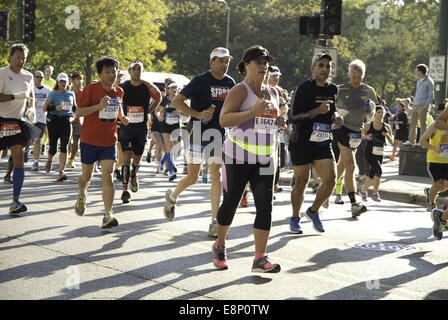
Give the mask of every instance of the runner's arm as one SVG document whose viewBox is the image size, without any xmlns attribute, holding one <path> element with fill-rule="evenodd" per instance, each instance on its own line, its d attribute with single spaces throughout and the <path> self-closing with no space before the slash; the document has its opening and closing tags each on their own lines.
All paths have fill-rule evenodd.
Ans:
<svg viewBox="0 0 448 320">
<path fill-rule="evenodd" d="M 199 112 L 189 107 L 185 102 L 188 98 L 183 95 L 184 94 L 178 93 L 175 97 L 172 102 L 172 105 L 178 110 L 183 113 L 193 117 L 197 119 L 204 120 L 202 119 L 210 120 L 212 117 L 212 113 L 208 109 L 201 112 Z M 209 118 L 204 116 L 209 115 Z"/>
<path fill-rule="evenodd" d="M 433 146 L 429 143 L 429 141 L 431 137 L 435 132 L 437 130 L 433 124 L 431 124 L 423 134 L 420 139 L 419 142 L 421 146 L 429 150 L 432 150 L 438 152 L 439 150 L 437 147 Z"/>
<path fill-rule="evenodd" d="M 123 125 L 127 126 L 129 124 L 129 120 L 128 119 L 124 114 L 123 110 L 122 109 L 122 105 L 121 103 L 119 109 L 118 113 L 118 117 Z"/>
<path fill-rule="evenodd" d="M 35 98 L 33 86 L 32 85 L 30 92 L 30 98 L 29 96 L 27 105 L 28 109 L 34 109 L 35 107 Z"/>
<path fill-rule="evenodd" d="M 145 82 L 149 90 L 150 94 L 151 97 L 153 101 L 150 105 L 148 111 L 149 114 L 153 112 L 160 104 L 162 100 L 162 95 L 159 89 L 154 85 L 148 82 Z"/>
<path fill-rule="evenodd" d="M 247 95 L 247 91 L 243 84 L 238 84 L 231 89 L 224 102 L 219 118 L 219 122 L 222 127 L 232 127 L 245 122 L 263 113 L 269 109 L 269 103 L 263 99 L 258 99 L 252 108 L 241 112 L 238 111 L 241 106 L 242 102 L 246 99 Z"/>
<path fill-rule="evenodd" d="M 298 87 L 294 92 L 291 103 L 291 119 L 293 123 L 297 123 L 301 121 L 302 120 L 309 119 L 311 118 L 310 113 L 311 112 L 305 111 L 300 111 L 301 107 L 300 101 L 302 97 L 301 93 L 299 93 L 300 89 L 300 87 Z"/>
<path fill-rule="evenodd" d="M 367 133 L 370 128 L 370 123 L 366 123 L 363 127 L 361 134 L 361 139 L 364 140 L 369 140 L 369 136 L 367 136 Z"/>
<path fill-rule="evenodd" d="M 322 103 L 319 107 L 306 111 L 302 110 L 304 109 L 303 100 L 304 102 L 304 95 L 307 93 L 302 92 L 303 90 L 299 87 L 295 90 L 291 105 L 292 105 L 291 116 L 291 120 L 295 123 L 300 122 L 303 120 L 312 119 L 321 114 L 327 113 L 330 109 L 329 105 L 330 101 L 329 100 Z"/>
<path fill-rule="evenodd" d="M 385 123 L 385 127 L 387 131 L 387 132 L 386 136 L 385 136 L 391 146 L 393 143 L 393 139 L 390 125 L 386 124 Z"/>
<path fill-rule="evenodd" d="M 85 107 L 81 107 L 77 108 L 76 113 L 76 117 L 85 117 L 94 113 L 106 107 L 107 107 L 109 99 L 111 99 L 107 96 L 104 96 L 100 101 L 98 104 L 90 106 Z"/>
<path fill-rule="evenodd" d="M 435 128 L 441 130 L 448 130 L 448 108 L 444 108 L 446 109 L 439 115 L 437 119 L 434 123 Z"/>
<path fill-rule="evenodd" d="M 76 97 L 75 93 L 73 93 L 73 102 L 72 111 L 74 116 L 76 113 L 77 108 L 78 108 L 77 104 Z"/>
<path fill-rule="evenodd" d="M 161 95 L 160 98 L 157 100 L 155 100 L 151 103 L 149 108 L 148 111 L 149 115 L 151 113 L 159 106 L 162 99 Z"/>
<path fill-rule="evenodd" d="M 47 99 L 44 104 L 43 107 L 44 112 L 49 112 L 54 111 L 56 110 L 56 106 L 51 105 L 52 100 Z"/>
</svg>

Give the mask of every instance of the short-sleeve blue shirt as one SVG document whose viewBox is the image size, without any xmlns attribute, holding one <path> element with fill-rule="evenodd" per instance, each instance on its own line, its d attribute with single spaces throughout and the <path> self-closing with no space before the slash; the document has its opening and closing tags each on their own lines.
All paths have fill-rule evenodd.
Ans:
<svg viewBox="0 0 448 320">
<path fill-rule="evenodd" d="M 48 98 L 46 99 L 51 101 L 51 106 L 57 106 L 61 104 L 61 102 L 65 102 L 67 106 L 76 106 L 76 98 L 74 92 L 68 90 L 64 93 L 59 91 L 54 90 L 49 93 Z M 71 107 L 70 110 L 59 110 L 61 111 L 56 110 L 49 112 L 52 115 L 60 117 L 65 116 L 69 116 L 73 114 L 73 110 Z"/>
</svg>

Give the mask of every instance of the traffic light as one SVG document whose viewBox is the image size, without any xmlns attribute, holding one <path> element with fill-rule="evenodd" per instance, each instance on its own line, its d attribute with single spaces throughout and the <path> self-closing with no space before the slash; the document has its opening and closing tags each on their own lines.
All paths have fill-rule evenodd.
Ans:
<svg viewBox="0 0 448 320">
<path fill-rule="evenodd" d="M 320 15 L 321 14 L 317 13 L 313 16 L 300 16 L 299 21 L 299 33 L 302 35 L 308 35 L 318 37 L 320 32 Z"/>
<path fill-rule="evenodd" d="M 341 31 L 342 9 L 342 0 L 323 0 L 324 2 L 325 13 L 324 18 L 324 34 L 330 36 L 337 35 L 341 35 Z"/>
<path fill-rule="evenodd" d="M 36 10 L 35 1 L 33 0 L 25 0 L 24 14 L 25 18 L 25 22 L 24 29 L 25 31 L 24 42 L 30 42 L 34 40 L 35 38 L 34 30 L 35 28 L 35 8 Z"/>
<path fill-rule="evenodd" d="M 9 11 L 7 10 L 1 10 L 0 13 L 0 40 L 4 41 L 8 41 L 9 39 Z"/>
</svg>

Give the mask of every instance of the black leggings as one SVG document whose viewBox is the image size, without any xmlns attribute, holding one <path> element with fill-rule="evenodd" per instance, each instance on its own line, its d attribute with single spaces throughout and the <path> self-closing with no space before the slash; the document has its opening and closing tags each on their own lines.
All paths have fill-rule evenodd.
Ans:
<svg viewBox="0 0 448 320">
<path fill-rule="evenodd" d="M 50 144 L 49 153 L 51 155 L 55 155 L 57 151 L 57 145 L 60 138 L 60 153 L 67 153 L 67 146 L 69 142 L 71 135 L 71 127 L 70 123 L 69 118 L 56 118 L 54 117 L 47 125 L 49 137 L 49 146 Z"/>
<path fill-rule="evenodd" d="M 231 225 L 236 211 L 248 181 L 250 184 L 256 208 L 256 218 L 253 226 L 258 229 L 265 230 L 270 230 L 272 217 L 271 214 L 272 210 L 274 171 L 276 168 L 271 168 L 267 165 L 255 164 L 224 164 L 222 172 L 224 194 L 223 201 L 218 211 L 217 220 L 220 225 L 227 226 Z"/>
<path fill-rule="evenodd" d="M 370 147 L 370 150 L 366 150 L 365 157 L 370 166 L 369 177 L 372 180 L 375 176 L 380 177 L 382 176 L 382 169 L 381 167 L 383 159 L 383 156 L 373 155 Z"/>
</svg>

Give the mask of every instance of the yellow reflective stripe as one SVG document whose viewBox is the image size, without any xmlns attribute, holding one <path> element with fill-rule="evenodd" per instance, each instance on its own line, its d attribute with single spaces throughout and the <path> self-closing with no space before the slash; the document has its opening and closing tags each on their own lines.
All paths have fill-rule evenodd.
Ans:
<svg viewBox="0 0 448 320">
<path fill-rule="evenodd" d="M 270 145 L 266 146 L 261 146 L 249 144 L 243 141 L 240 141 L 233 137 L 233 136 L 229 134 L 228 136 L 231 141 L 245 150 L 253 154 L 260 155 L 268 156 L 272 153 Z"/>
</svg>

